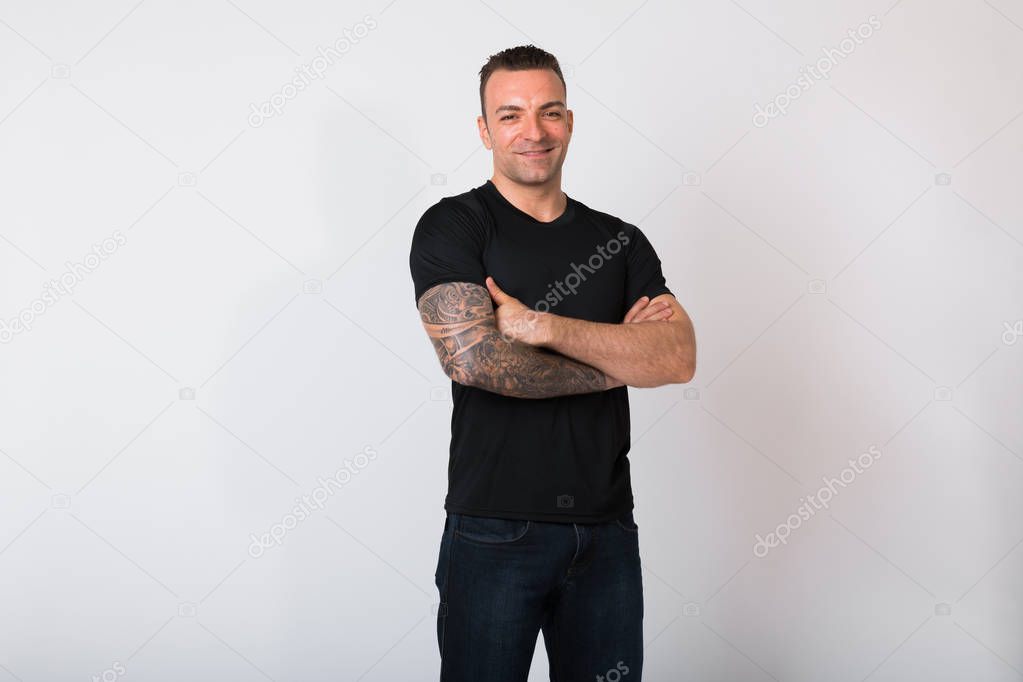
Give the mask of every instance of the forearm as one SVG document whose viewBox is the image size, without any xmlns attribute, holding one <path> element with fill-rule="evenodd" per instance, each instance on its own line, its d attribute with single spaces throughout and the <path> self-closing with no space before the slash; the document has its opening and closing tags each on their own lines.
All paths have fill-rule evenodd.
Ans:
<svg viewBox="0 0 1023 682">
<path fill-rule="evenodd" d="M 680 321 L 653 321 L 628 324 L 613 324 L 593 322 L 546 313 L 546 340 L 540 345 L 557 351 L 569 357 L 592 366 L 623 381 L 627 385 L 639 387 L 652 387 L 687 381 L 685 363 L 689 345 L 694 343 L 691 324 Z"/>
<path fill-rule="evenodd" d="M 513 397 L 538 398 L 601 391 L 625 384 L 593 367 L 560 354 L 505 338 L 497 329 L 490 297 L 484 288 L 471 283 L 445 283 L 432 288 L 421 297 L 419 306 L 424 327 L 431 340 L 445 374 L 458 383 Z"/>
<path fill-rule="evenodd" d="M 547 352 L 539 348 L 516 342 L 505 341 L 496 332 L 484 339 L 452 367 L 451 378 L 457 382 L 508 396 L 522 398 L 543 398 L 600 391 L 624 384 L 594 367 L 556 353 Z"/>
</svg>

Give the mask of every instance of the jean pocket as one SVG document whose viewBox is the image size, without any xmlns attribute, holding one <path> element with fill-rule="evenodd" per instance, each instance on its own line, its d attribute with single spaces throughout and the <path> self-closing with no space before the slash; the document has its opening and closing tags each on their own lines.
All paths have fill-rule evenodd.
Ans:
<svg viewBox="0 0 1023 682">
<path fill-rule="evenodd" d="M 462 515 L 458 515 L 457 523 L 454 527 L 454 533 L 460 537 L 471 542 L 488 545 L 501 545 L 514 543 L 523 539 L 531 527 L 531 521 L 527 520 L 505 519 Z"/>
<path fill-rule="evenodd" d="M 630 511 L 616 519 L 616 523 L 624 530 L 634 533 L 638 533 L 638 525 L 635 523 L 633 511 Z"/>
</svg>

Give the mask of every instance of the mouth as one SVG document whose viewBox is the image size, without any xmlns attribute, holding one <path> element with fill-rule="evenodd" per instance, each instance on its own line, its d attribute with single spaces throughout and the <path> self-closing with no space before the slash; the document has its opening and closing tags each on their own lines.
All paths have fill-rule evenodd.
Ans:
<svg viewBox="0 0 1023 682">
<path fill-rule="evenodd" d="M 554 148 L 553 147 L 542 150 L 523 152 L 518 152 L 518 154 L 523 156 L 527 158 L 541 158 L 547 155 L 552 152 Z"/>
</svg>

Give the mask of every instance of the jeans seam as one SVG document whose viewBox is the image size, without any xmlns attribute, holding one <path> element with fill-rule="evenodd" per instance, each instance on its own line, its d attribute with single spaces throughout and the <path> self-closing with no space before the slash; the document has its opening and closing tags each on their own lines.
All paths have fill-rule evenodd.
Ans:
<svg viewBox="0 0 1023 682">
<path fill-rule="evenodd" d="M 638 523 L 636 528 L 630 528 L 622 523 L 620 519 L 615 519 L 616 523 L 623 529 L 629 532 L 634 533 L 638 533 Z"/>
<path fill-rule="evenodd" d="M 552 608 L 551 618 L 552 644 L 553 657 L 554 659 L 553 664 L 554 674 L 551 678 L 550 682 L 558 682 L 562 679 L 561 670 L 561 650 L 559 638 L 559 633 L 558 620 L 556 616 L 556 604 Z"/>
<path fill-rule="evenodd" d="M 449 577 L 451 569 L 451 565 L 453 549 L 453 536 L 458 523 L 452 524 L 451 535 L 448 539 L 447 554 L 443 579 L 442 586 L 441 602 L 438 610 L 443 612 L 441 627 L 440 648 L 441 665 L 440 680 L 444 680 L 444 653 L 446 641 L 446 626 L 448 618 L 448 604 L 450 600 L 450 592 Z"/>
</svg>

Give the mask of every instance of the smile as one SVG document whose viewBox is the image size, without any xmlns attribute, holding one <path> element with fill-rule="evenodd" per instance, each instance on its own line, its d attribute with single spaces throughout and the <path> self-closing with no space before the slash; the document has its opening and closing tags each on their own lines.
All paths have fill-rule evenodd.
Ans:
<svg viewBox="0 0 1023 682">
<path fill-rule="evenodd" d="M 519 152 L 519 154 L 528 158 L 537 158 L 542 157 L 550 153 L 554 149 L 552 148 L 545 150 L 541 151 L 527 152 Z"/>
</svg>

